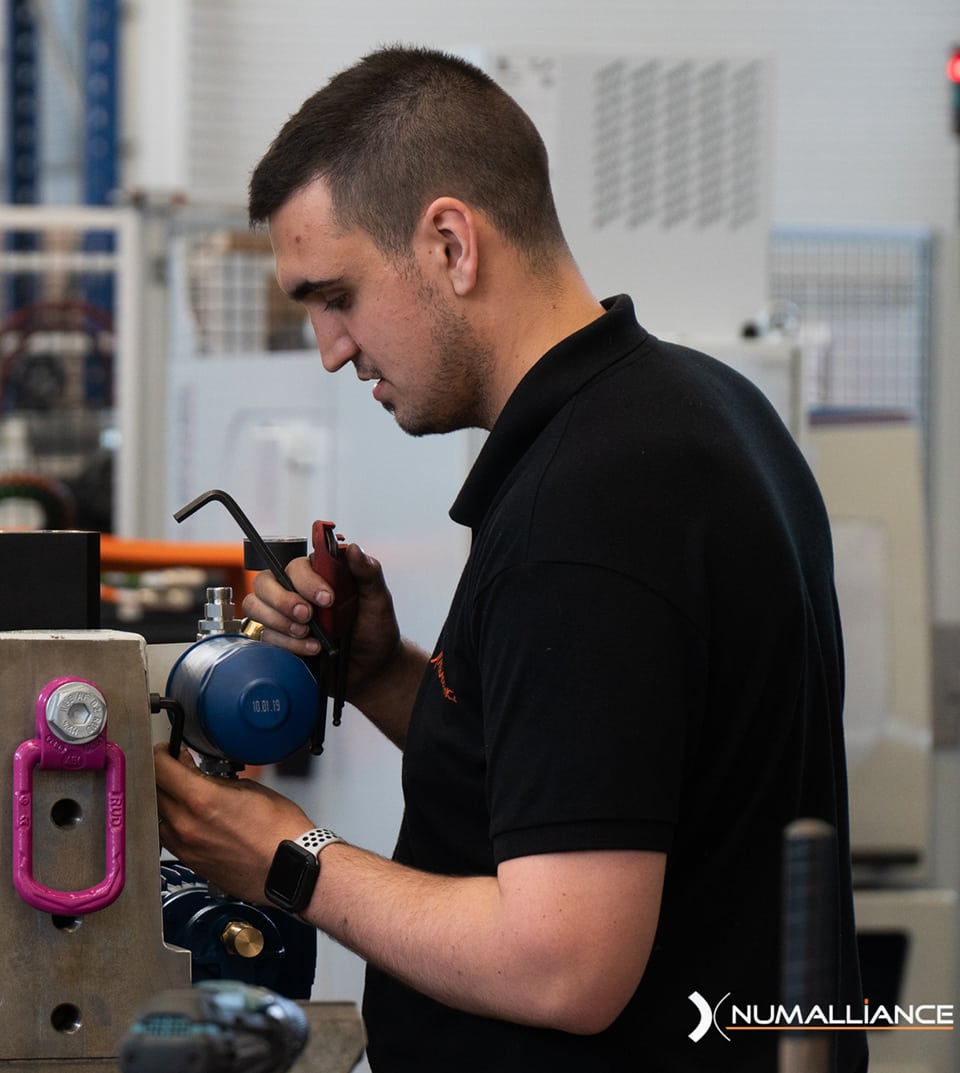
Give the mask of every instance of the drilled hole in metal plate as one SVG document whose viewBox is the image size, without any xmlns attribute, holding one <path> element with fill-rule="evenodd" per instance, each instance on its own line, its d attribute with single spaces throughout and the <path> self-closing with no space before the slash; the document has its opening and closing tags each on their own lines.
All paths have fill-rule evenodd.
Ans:
<svg viewBox="0 0 960 1073">
<path fill-rule="evenodd" d="M 66 1003 L 56 1006 L 51 1014 L 50 1020 L 53 1028 L 58 1032 L 69 1035 L 74 1034 L 82 1028 L 82 1017 L 79 1008 L 72 1004 Z"/>
<path fill-rule="evenodd" d="M 64 828 L 76 826 L 82 821 L 83 815 L 82 808 L 78 802 L 68 798 L 57 800 L 52 806 L 50 814 L 53 822 L 57 827 Z"/>
<path fill-rule="evenodd" d="M 51 918 L 53 925 L 57 930 L 71 933 L 79 929 L 82 923 L 82 917 L 76 916 L 56 915 L 52 915 Z"/>
</svg>

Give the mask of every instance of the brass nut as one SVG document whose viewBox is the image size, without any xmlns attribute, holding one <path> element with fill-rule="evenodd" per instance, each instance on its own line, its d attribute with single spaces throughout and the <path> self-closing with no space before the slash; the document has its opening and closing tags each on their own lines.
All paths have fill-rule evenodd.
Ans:
<svg viewBox="0 0 960 1073">
<path fill-rule="evenodd" d="M 260 930 L 247 922 L 239 921 L 231 921 L 221 934 L 221 941 L 230 953 L 246 959 L 257 958 L 263 951 L 265 944 L 264 936 Z"/>
</svg>

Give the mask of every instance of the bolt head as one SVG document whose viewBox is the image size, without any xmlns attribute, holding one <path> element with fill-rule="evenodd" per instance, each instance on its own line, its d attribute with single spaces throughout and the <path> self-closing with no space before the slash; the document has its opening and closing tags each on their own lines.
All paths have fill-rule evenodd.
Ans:
<svg viewBox="0 0 960 1073">
<path fill-rule="evenodd" d="M 73 681 L 62 684 L 53 691 L 46 702 L 45 715 L 48 726 L 61 741 L 70 744 L 84 744 L 94 740 L 106 726 L 107 710 L 105 699 L 97 688 L 86 682 Z"/>
</svg>

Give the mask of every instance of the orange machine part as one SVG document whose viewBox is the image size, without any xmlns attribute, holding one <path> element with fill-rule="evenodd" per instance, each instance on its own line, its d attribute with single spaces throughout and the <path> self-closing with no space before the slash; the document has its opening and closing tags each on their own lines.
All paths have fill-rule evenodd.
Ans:
<svg viewBox="0 0 960 1073">
<path fill-rule="evenodd" d="M 100 545 L 101 569 L 128 571 L 162 569 L 179 566 L 222 569 L 226 574 L 226 584 L 232 587 L 235 606 L 239 609 L 246 594 L 252 591 L 252 584 L 255 572 L 243 569 L 243 543 L 194 543 L 120 538 L 109 534 L 101 534 Z"/>
</svg>

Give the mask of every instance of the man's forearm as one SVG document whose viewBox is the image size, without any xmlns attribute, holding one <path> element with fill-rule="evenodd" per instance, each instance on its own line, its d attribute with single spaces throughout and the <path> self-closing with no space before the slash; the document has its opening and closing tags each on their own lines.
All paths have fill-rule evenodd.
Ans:
<svg viewBox="0 0 960 1073">
<path fill-rule="evenodd" d="M 537 1023 L 532 1001 L 541 992 L 530 979 L 519 979 L 506 963 L 508 946 L 498 923 L 498 884 L 494 877 L 443 877 L 415 871 L 353 847 L 335 845 L 323 852 L 320 884 L 304 918 L 364 958 L 411 987 L 449 1005 L 481 1015 Z"/>
<path fill-rule="evenodd" d="M 664 854 L 642 851 L 577 851 L 534 855 L 502 861 L 495 876 L 449 877 L 418 871 L 350 845 L 335 843 L 322 850 L 319 880 L 304 918 L 358 954 L 422 992 L 459 1009 L 487 1016 L 576 1032 L 598 1032 L 612 1022 L 635 991 L 643 972 L 658 918 L 664 867 Z M 162 844 L 180 860 L 233 896 L 258 903 L 264 896 L 264 882 L 279 841 L 297 837 L 314 824 L 298 805 L 257 781 L 212 779 L 199 773 L 186 752 L 176 761 L 163 744 L 156 746 L 155 759 Z M 408 651 L 409 666 L 417 662 Z"/>
<path fill-rule="evenodd" d="M 322 851 L 320 880 L 304 918 L 373 964 L 414 989 L 455 1008 L 484 1016 L 577 1033 L 600 1032 L 618 1015 L 640 981 L 656 922 L 662 869 L 658 855 L 623 853 L 558 854 L 509 862 L 496 876 L 448 877 L 414 870 L 352 846 L 336 844 Z"/>
</svg>

